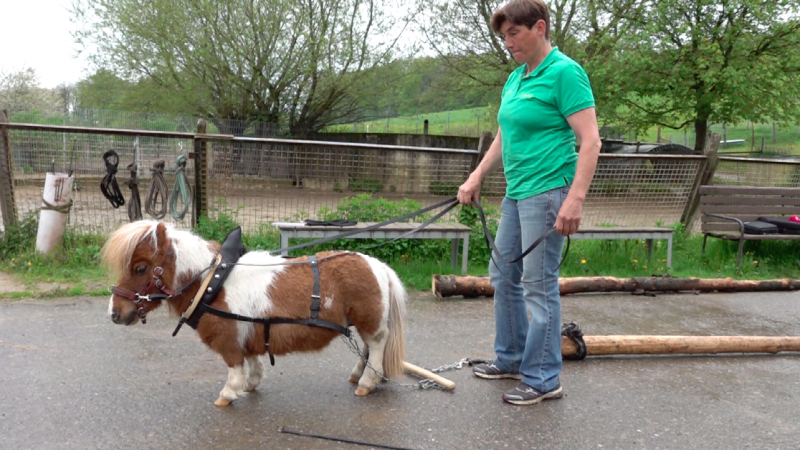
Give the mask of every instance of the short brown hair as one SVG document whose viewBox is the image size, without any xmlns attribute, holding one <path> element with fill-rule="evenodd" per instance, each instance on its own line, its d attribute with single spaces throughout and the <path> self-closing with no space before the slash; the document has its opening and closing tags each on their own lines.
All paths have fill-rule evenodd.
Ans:
<svg viewBox="0 0 800 450">
<path fill-rule="evenodd" d="M 550 19 L 548 7 L 542 0 L 511 0 L 510 2 L 495 12 L 491 19 L 491 26 L 495 33 L 499 33 L 501 27 L 507 20 L 514 25 L 525 25 L 529 30 L 540 20 L 544 20 L 546 28 L 545 38 L 550 40 Z"/>
</svg>

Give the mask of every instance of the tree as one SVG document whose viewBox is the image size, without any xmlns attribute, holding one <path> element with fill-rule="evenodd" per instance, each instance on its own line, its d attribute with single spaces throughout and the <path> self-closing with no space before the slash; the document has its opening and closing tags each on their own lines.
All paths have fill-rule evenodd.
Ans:
<svg viewBox="0 0 800 450">
<path fill-rule="evenodd" d="M 280 0 L 233 0 L 226 2 L 207 0 L 152 0 L 145 9 L 138 0 L 77 0 L 73 15 L 86 26 L 75 35 L 80 43 L 97 46 L 92 59 L 98 66 L 108 68 L 132 81 L 148 78 L 164 89 L 172 91 L 198 115 L 211 118 L 223 132 L 241 133 L 251 120 L 289 127 L 293 131 L 316 130 L 352 112 L 361 96 L 370 94 L 362 79 L 369 70 L 391 60 L 398 36 L 404 28 L 402 21 L 386 17 L 383 12 L 386 0 L 300 0 L 292 2 Z"/>
<path fill-rule="evenodd" d="M 63 104 L 58 95 L 55 91 L 40 87 L 38 77 L 34 69 L 27 68 L 12 72 L 7 73 L 0 71 L 0 104 L 5 108 L 15 109 L 22 108 L 28 110 L 34 109 L 45 110 L 51 110 L 63 108 Z"/>
<path fill-rule="evenodd" d="M 444 60 L 450 69 L 458 73 L 476 87 L 493 88 L 502 87 L 508 74 L 519 66 L 505 49 L 503 40 L 491 28 L 490 24 L 492 15 L 505 4 L 507 0 L 439 0 L 432 3 L 426 1 L 421 9 L 430 10 L 428 14 L 422 15 L 417 22 L 430 49 Z M 551 18 L 551 39 L 554 44 L 567 53 L 572 53 L 575 49 L 574 28 L 585 6 L 577 0 L 555 0 L 549 3 Z"/>
<path fill-rule="evenodd" d="M 744 120 L 757 121 L 768 118 L 780 121 L 796 120 L 800 114 L 797 103 L 800 98 L 800 85 L 797 81 L 800 69 L 800 8 L 795 0 L 682 0 L 660 1 L 650 0 L 640 14 L 623 17 L 628 29 L 615 43 L 613 64 L 606 64 L 604 69 L 595 71 L 599 81 L 605 85 L 619 119 L 640 130 L 656 125 L 674 129 L 693 126 L 696 133 L 695 149 L 703 149 L 710 123 L 734 123 Z"/>
</svg>

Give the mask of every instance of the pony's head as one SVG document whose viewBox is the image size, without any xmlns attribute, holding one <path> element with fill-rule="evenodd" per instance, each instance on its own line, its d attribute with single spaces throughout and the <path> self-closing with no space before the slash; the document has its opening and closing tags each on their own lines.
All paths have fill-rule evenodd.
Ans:
<svg viewBox="0 0 800 450">
<path fill-rule="evenodd" d="M 117 324 L 132 325 L 139 321 L 146 322 L 146 314 L 159 306 L 162 301 L 177 293 L 172 291 L 176 273 L 175 263 L 176 259 L 175 245 L 169 237 L 171 227 L 154 221 L 137 221 L 121 227 L 110 236 L 102 251 L 102 260 L 116 277 L 118 281 L 112 288 L 112 295 L 109 306 L 109 314 L 112 321 Z"/>
</svg>

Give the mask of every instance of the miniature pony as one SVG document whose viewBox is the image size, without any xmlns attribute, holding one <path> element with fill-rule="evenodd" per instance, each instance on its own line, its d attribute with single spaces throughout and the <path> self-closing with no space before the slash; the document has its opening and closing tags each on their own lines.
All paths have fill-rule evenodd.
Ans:
<svg viewBox="0 0 800 450">
<path fill-rule="evenodd" d="M 402 374 L 404 355 L 403 320 L 407 295 L 402 283 L 391 268 L 374 258 L 354 252 L 318 253 L 321 303 L 319 318 L 345 327 L 354 326 L 364 342 L 364 358 L 360 358 L 350 375 L 349 382 L 357 383 L 356 396 L 367 396 L 382 381 L 382 377 L 391 378 Z M 138 294 L 139 307 L 131 297 L 115 294 L 110 298 L 109 315 L 115 324 L 133 325 L 165 301 L 174 314 L 181 315 L 190 307 L 205 275 L 204 271 L 214 259 L 220 247 L 193 234 L 156 221 L 137 221 L 121 227 L 112 234 L 103 249 L 102 258 L 118 279 L 115 289 Z M 219 310 L 253 318 L 276 317 L 295 319 L 308 318 L 313 286 L 312 271 L 308 264 L 280 265 L 289 261 L 305 261 L 305 257 L 288 260 L 262 251 L 244 253 L 230 273 L 217 297 L 210 306 Z M 226 406 L 258 385 L 264 373 L 259 357 L 267 352 L 263 325 L 204 314 L 199 320 L 196 330 L 202 342 L 221 355 L 228 368 L 228 379 L 214 405 Z M 339 334 L 331 329 L 295 324 L 271 324 L 269 339 L 272 355 L 282 355 L 294 352 L 320 351 Z M 152 294 L 161 294 L 162 299 L 140 300 Z"/>
</svg>

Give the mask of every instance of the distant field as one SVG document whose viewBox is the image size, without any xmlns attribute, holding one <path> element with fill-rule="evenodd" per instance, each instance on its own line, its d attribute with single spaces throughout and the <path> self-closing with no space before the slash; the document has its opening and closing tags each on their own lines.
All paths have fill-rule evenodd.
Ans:
<svg viewBox="0 0 800 450">
<path fill-rule="evenodd" d="M 497 127 L 495 118 L 489 114 L 488 108 L 484 107 L 464 109 L 430 113 L 423 113 L 410 116 L 376 119 L 351 124 L 332 126 L 324 130 L 328 132 L 361 132 L 386 133 L 422 134 L 424 130 L 424 122 L 428 119 L 428 134 L 439 135 L 478 136 L 481 131 L 495 131 Z"/>
<path fill-rule="evenodd" d="M 326 132 L 355 132 L 422 134 L 425 120 L 429 122 L 428 134 L 437 135 L 451 135 L 478 136 L 480 131 L 495 131 L 497 127 L 495 113 L 484 107 L 464 109 L 363 121 L 357 123 L 327 127 Z M 755 124 L 755 134 L 745 123 L 735 125 L 727 125 L 725 135 L 728 140 L 744 139 L 743 143 L 732 144 L 726 147 L 727 151 L 741 151 L 760 150 L 763 137 L 767 153 L 793 153 L 800 154 L 800 126 L 777 127 L 774 141 L 772 123 Z M 695 139 L 694 130 L 678 130 L 662 129 L 662 142 L 672 142 L 692 147 Z M 625 135 L 626 140 L 639 140 L 643 142 L 656 142 L 658 134 L 657 127 L 652 127 L 646 134 L 639 136 Z M 710 127 L 713 132 L 723 134 L 722 124 L 715 124 Z"/>
</svg>

